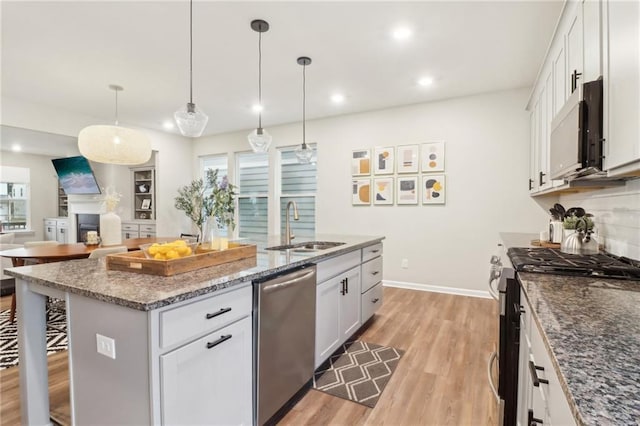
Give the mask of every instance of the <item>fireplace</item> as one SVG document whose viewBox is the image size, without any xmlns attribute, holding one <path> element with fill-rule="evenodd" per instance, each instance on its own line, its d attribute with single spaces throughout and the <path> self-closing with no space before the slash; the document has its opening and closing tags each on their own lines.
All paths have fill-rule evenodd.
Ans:
<svg viewBox="0 0 640 426">
<path fill-rule="evenodd" d="M 99 233 L 100 214 L 76 214 L 76 228 L 77 242 L 86 242 L 86 236 L 88 231 L 96 231 Z"/>
</svg>

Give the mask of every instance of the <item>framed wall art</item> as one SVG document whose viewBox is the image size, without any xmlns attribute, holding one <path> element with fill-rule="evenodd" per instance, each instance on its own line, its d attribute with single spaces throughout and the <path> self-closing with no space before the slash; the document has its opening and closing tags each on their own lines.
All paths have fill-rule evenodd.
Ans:
<svg viewBox="0 0 640 426">
<path fill-rule="evenodd" d="M 151 200 L 150 198 L 146 198 L 142 200 L 141 206 L 140 208 L 144 210 L 146 209 L 150 209 L 151 205 Z"/>
<path fill-rule="evenodd" d="M 352 179 L 352 205 L 371 205 L 371 179 Z"/>
<path fill-rule="evenodd" d="M 379 175 L 386 175 L 394 173 L 394 165 L 395 161 L 394 154 L 394 147 L 375 147 L 374 150 L 373 159 L 372 157 L 374 168 L 374 174 Z"/>
<path fill-rule="evenodd" d="M 398 146 L 396 160 L 397 158 L 397 173 L 418 173 L 419 167 L 419 145 L 415 144 L 416 145 L 404 145 Z"/>
<path fill-rule="evenodd" d="M 373 188 L 373 201 L 374 205 L 393 205 L 394 201 L 393 197 L 394 195 L 394 179 L 391 177 L 387 177 L 383 178 L 378 178 L 374 179 Z"/>
<path fill-rule="evenodd" d="M 422 205 L 435 204 L 445 204 L 446 187 L 445 182 L 445 175 L 424 175 L 422 178 Z"/>
<path fill-rule="evenodd" d="M 412 205 L 418 204 L 418 176 L 401 176 L 397 178 L 397 204 L 399 205 L 414 204 Z"/>
<path fill-rule="evenodd" d="M 440 141 L 436 142 L 431 142 L 422 144 L 421 151 L 421 170 L 423 173 L 443 171 L 445 170 L 445 145 L 444 141 Z"/>
<path fill-rule="evenodd" d="M 354 150 L 352 153 L 351 167 L 352 171 L 352 176 L 366 176 L 371 174 L 370 157 L 370 149 L 361 149 L 359 150 Z"/>
</svg>

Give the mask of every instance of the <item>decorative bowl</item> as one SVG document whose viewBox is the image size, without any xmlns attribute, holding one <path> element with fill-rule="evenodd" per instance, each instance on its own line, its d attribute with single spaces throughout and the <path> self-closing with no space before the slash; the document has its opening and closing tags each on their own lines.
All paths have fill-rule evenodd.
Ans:
<svg viewBox="0 0 640 426">
<path fill-rule="evenodd" d="M 139 245 L 139 247 L 148 259 L 163 260 L 169 260 L 181 258 L 194 255 L 195 254 L 198 243 L 186 240 L 176 239 L 178 240 L 160 243 L 158 242 Z"/>
</svg>

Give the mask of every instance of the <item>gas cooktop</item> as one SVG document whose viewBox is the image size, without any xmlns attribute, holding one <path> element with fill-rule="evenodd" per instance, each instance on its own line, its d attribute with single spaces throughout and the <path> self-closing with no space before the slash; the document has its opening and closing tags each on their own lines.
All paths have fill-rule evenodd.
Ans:
<svg viewBox="0 0 640 426">
<path fill-rule="evenodd" d="M 557 249 L 545 248 L 509 248 L 507 253 L 514 267 L 518 271 L 577 276 L 584 276 L 636 280 L 640 280 L 640 263 L 633 260 L 604 253 L 592 255 L 577 255 L 564 253 Z"/>
</svg>

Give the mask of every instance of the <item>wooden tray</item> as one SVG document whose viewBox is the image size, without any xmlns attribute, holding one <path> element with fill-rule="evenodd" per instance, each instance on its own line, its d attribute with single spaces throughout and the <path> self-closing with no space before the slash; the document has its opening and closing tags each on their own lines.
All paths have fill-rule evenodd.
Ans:
<svg viewBox="0 0 640 426">
<path fill-rule="evenodd" d="M 555 248 L 559 249 L 562 245 L 559 243 L 554 243 L 545 241 L 541 241 L 537 239 L 531 241 L 531 245 L 541 247 L 551 248 Z"/>
<path fill-rule="evenodd" d="M 256 256 L 257 249 L 256 245 L 241 244 L 230 242 L 227 250 L 219 251 L 215 250 L 203 252 L 198 252 L 194 255 L 177 259 L 163 260 L 147 259 L 142 251 L 132 251 L 127 253 L 113 254 L 106 256 L 106 268 L 109 270 L 115 270 L 154 275 L 167 276 L 184 273 L 207 267 L 218 265 Z"/>
</svg>

